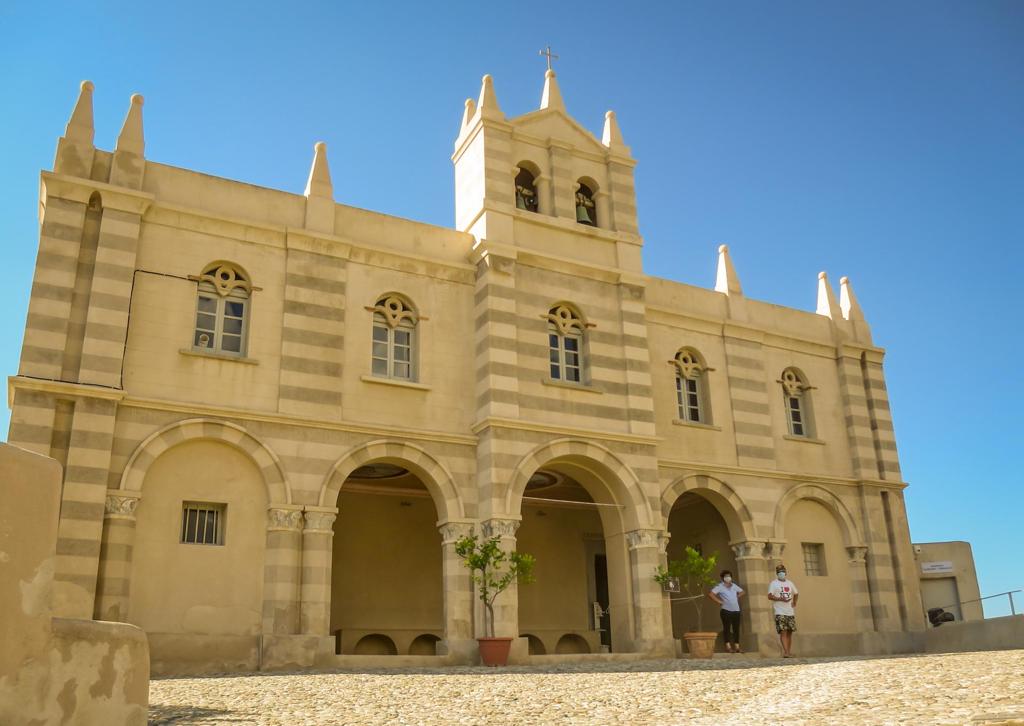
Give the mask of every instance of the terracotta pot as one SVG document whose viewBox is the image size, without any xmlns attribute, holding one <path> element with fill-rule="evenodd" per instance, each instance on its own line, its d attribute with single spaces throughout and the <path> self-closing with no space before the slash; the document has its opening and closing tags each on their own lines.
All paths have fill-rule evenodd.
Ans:
<svg viewBox="0 0 1024 726">
<path fill-rule="evenodd" d="M 713 657 L 715 644 L 718 632 L 688 632 L 683 635 L 689 653 L 691 658 L 709 659 Z"/>
<path fill-rule="evenodd" d="M 512 640 L 512 637 L 485 637 L 483 638 L 477 638 L 479 646 L 479 650 L 482 662 L 486 666 L 506 666 Z"/>
</svg>

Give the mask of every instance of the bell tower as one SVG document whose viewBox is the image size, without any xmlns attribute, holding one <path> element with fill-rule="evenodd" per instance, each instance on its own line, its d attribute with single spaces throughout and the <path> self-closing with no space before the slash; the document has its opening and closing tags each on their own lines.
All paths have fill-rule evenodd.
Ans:
<svg viewBox="0 0 1024 726">
<path fill-rule="evenodd" d="M 641 272 L 639 236 L 633 171 L 635 164 L 613 111 L 607 111 L 600 140 L 569 115 L 554 71 L 547 68 L 539 109 L 508 119 L 500 108 L 491 75 L 484 75 L 478 100 L 467 99 L 452 159 L 455 166 L 455 227 L 482 240 L 542 251 L 634 272 Z"/>
</svg>

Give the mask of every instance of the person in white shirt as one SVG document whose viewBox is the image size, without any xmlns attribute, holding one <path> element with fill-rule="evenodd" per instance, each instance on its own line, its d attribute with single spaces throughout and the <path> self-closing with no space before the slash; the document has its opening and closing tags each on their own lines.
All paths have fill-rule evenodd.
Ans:
<svg viewBox="0 0 1024 726">
<path fill-rule="evenodd" d="M 723 626 L 723 638 L 727 652 L 734 653 L 740 653 L 739 637 L 740 619 L 741 614 L 739 600 L 746 593 L 738 584 L 734 583 L 731 571 L 724 570 L 720 573 L 721 581 L 708 593 L 708 597 L 720 605 L 720 615 Z"/>
<path fill-rule="evenodd" d="M 796 585 L 788 579 L 785 566 L 781 564 L 776 567 L 776 579 L 769 584 L 768 597 L 773 603 L 776 630 L 779 635 L 784 658 L 791 658 L 792 639 L 793 633 L 796 629 L 795 610 L 799 594 Z"/>
</svg>

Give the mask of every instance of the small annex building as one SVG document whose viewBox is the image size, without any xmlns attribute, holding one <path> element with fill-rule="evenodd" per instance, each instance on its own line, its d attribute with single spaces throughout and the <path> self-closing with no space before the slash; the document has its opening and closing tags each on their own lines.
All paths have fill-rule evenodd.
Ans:
<svg viewBox="0 0 1024 726">
<path fill-rule="evenodd" d="M 50 171 L 41 172 L 39 249 L 19 371 L 9 379 L 10 443 L 55 458 L 64 469 L 55 576 L 55 615 L 132 623 L 147 632 L 155 673 L 328 665 L 361 654 L 472 663 L 482 624 L 468 574 L 454 552 L 454 541 L 471 531 L 493 536 L 536 557 L 536 583 L 506 592 L 498 602 L 496 634 L 515 636 L 514 662 L 545 654 L 626 653 L 670 656 L 691 619 L 653 580 L 654 569 L 689 545 L 714 553 L 750 592 L 743 627 L 746 648 L 774 654 L 776 637 L 764 592 L 781 560 L 801 587 L 801 654 L 909 651 L 925 626 L 882 360 L 849 281 L 842 277 L 838 296 L 822 272 L 813 313 L 746 299 L 726 246 L 719 247 L 716 284 L 709 290 L 645 275 L 630 150 L 611 111 L 599 139 L 568 114 L 554 72 L 547 70 L 540 109 L 511 119 L 502 112 L 490 75 L 466 106 L 454 146 L 455 228 L 440 228 L 335 202 L 325 146 L 317 143 L 304 195 L 263 188 L 147 160 L 144 153 L 143 99 L 134 95 L 113 152 L 94 147 L 92 84 L 85 82 Z"/>
</svg>

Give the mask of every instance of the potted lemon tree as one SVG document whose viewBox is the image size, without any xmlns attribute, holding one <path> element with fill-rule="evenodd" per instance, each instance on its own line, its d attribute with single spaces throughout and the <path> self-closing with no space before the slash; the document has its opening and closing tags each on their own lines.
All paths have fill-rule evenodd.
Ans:
<svg viewBox="0 0 1024 726">
<path fill-rule="evenodd" d="M 500 546 L 500 536 L 480 541 L 474 534 L 456 541 L 455 551 L 463 559 L 465 566 L 471 570 L 473 581 L 477 588 L 477 593 L 484 606 L 485 636 L 477 638 L 482 662 L 487 666 L 506 666 L 512 637 L 494 637 L 494 603 L 497 597 L 514 582 L 526 584 L 533 581 L 532 573 L 535 561 L 532 555 L 516 552 L 506 553 Z"/>
<path fill-rule="evenodd" d="M 687 546 L 684 550 L 683 560 L 669 560 L 667 568 L 659 566 L 654 577 L 667 592 L 680 592 L 684 596 L 678 600 L 690 603 L 695 609 L 697 629 L 686 632 L 683 637 L 691 658 L 712 658 L 718 633 L 703 631 L 703 608 L 708 588 L 714 585 L 717 581 L 713 574 L 717 563 L 717 553 L 704 557 L 694 548 Z"/>
</svg>

